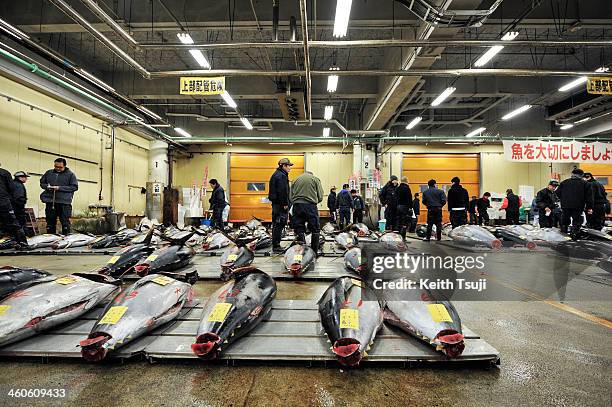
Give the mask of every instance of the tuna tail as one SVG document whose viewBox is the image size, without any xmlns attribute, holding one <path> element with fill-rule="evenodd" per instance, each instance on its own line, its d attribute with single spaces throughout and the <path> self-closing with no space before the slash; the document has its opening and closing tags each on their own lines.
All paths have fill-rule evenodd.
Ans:
<svg viewBox="0 0 612 407">
<path fill-rule="evenodd" d="M 195 355 L 206 360 L 210 360 L 218 358 L 220 352 L 219 347 L 221 343 L 221 338 L 217 335 L 213 333 L 205 333 L 200 335 L 196 339 L 196 343 L 192 344 L 191 348 Z"/>
<path fill-rule="evenodd" d="M 155 227 L 151 227 L 142 243 L 143 244 L 148 246 L 151 244 L 153 235 L 155 231 Z"/>
<path fill-rule="evenodd" d="M 440 343 L 442 347 L 441 351 L 449 357 L 451 358 L 455 358 L 461 355 L 465 347 L 464 340 L 464 335 L 452 329 L 447 329 L 439 332 L 434 339 Z"/>
<path fill-rule="evenodd" d="M 106 333 L 94 332 L 89 335 L 88 339 L 80 341 L 79 345 L 81 346 L 81 354 L 84 359 L 91 362 L 96 362 L 100 361 L 105 358 L 108 349 L 102 346 L 112 338 L 112 337 Z"/>
<path fill-rule="evenodd" d="M 357 339 L 351 338 L 342 338 L 337 340 L 334 344 L 332 348 L 333 353 L 337 355 L 338 361 L 341 365 L 350 367 L 357 366 L 362 359 L 362 355 L 359 349 L 360 347 L 360 343 Z"/>
<path fill-rule="evenodd" d="M 161 234 L 161 238 L 165 240 L 170 242 L 173 245 L 184 246 L 189 239 L 196 233 L 192 230 L 191 232 L 181 238 L 177 239 L 172 238 Z"/>
</svg>

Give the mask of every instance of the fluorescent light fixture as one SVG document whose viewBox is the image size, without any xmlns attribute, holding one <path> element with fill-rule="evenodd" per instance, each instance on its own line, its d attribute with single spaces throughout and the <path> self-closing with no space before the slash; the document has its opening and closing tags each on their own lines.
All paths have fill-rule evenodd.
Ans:
<svg viewBox="0 0 612 407">
<path fill-rule="evenodd" d="M 78 73 L 86 79 L 87 79 L 103 88 L 108 91 L 115 91 L 115 89 L 108 85 L 104 82 L 96 77 L 85 70 L 81 68 L 76 71 Z"/>
<path fill-rule="evenodd" d="M 327 106 L 325 106 L 324 117 L 325 120 L 329 120 L 332 118 L 333 114 L 333 106 L 329 105 Z"/>
<path fill-rule="evenodd" d="M 467 145 L 471 143 L 466 142 L 446 142 L 443 144 L 448 145 Z"/>
<path fill-rule="evenodd" d="M 240 119 L 243 124 L 248 130 L 252 130 L 253 128 L 252 124 L 251 124 L 247 118 L 243 117 L 240 118 Z"/>
<path fill-rule="evenodd" d="M 598 73 L 602 73 L 609 72 L 610 68 L 605 66 L 603 66 L 598 68 L 594 71 Z"/>
<path fill-rule="evenodd" d="M 194 44 L 194 42 L 190 34 L 181 32 L 182 33 L 177 33 L 177 36 L 181 43 L 184 44 Z"/>
<path fill-rule="evenodd" d="M 189 51 L 193 58 L 197 61 L 200 66 L 206 69 L 210 69 L 211 68 L 210 64 L 206 58 L 201 51 L 196 49 L 191 49 L 193 50 L 189 50 Z"/>
<path fill-rule="evenodd" d="M 141 106 L 137 106 L 138 110 L 139 110 L 148 115 L 150 115 L 149 116 L 161 121 L 162 119 L 163 118 L 145 107 Z"/>
<path fill-rule="evenodd" d="M 566 130 L 571 128 L 575 125 L 571 124 L 565 124 L 560 127 L 560 130 Z"/>
<path fill-rule="evenodd" d="M 432 101 L 431 106 L 437 106 L 439 105 L 451 95 L 457 89 L 454 87 L 448 87 L 437 97 Z"/>
<path fill-rule="evenodd" d="M 485 127 L 481 127 L 472 131 L 465 135 L 465 137 L 469 138 L 477 135 L 481 133 L 487 129 Z"/>
<path fill-rule="evenodd" d="M 175 127 L 174 130 L 179 134 L 184 137 L 192 137 L 192 135 L 181 128 Z"/>
<path fill-rule="evenodd" d="M 583 83 L 587 81 L 587 77 L 583 76 L 582 76 L 566 84 L 560 88 L 559 89 L 560 92 L 565 92 L 578 86 Z"/>
<path fill-rule="evenodd" d="M 333 36 L 338 38 L 346 36 L 352 3 L 352 0 L 337 0 L 337 4 L 336 9 Z"/>
<path fill-rule="evenodd" d="M 229 107 L 232 108 L 236 108 L 237 106 L 236 102 L 233 99 L 230 94 L 226 91 L 225 90 L 222 94 L 221 92 L 221 96 Z"/>
<path fill-rule="evenodd" d="M 328 138 L 326 137 L 330 137 L 330 129 L 329 127 L 325 127 L 324 129 L 323 127 L 323 137 Z"/>
<path fill-rule="evenodd" d="M 292 142 L 270 142 L 267 144 L 272 145 L 293 145 L 296 143 Z"/>
<path fill-rule="evenodd" d="M 330 75 L 329 77 L 328 75 L 327 90 L 328 92 L 332 93 L 336 91 L 338 83 L 338 75 Z M 340 69 L 337 67 L 333 67 L 329 69 L 331 70 L 329 71 L 336 71 Z"/>
<path fill-rule="evenodd" d="M 31 38 L 26 34 L 20 30 L 8 23 L 4 20 L 0 18 L 0 28 L 1 28 L 10 35 L 20 40 L 24 38 L 29 39 L 27 38 Z"/>
<path fill-rule="evenodd" d="M 475 63 L 475 67 L 481 67 L 485 65 L 497 54 L 505 47 L 500 45 L 496 45 L 489 48 Z M 506 41 L 510 41 L 514 39 L 518 36 L 519 32 L 508 32 L 500 39 Z"/>
<path fill-rule="evenodd" d="M 531 105 L 524 105 L 510 112 L 503 116 L 502 115 L 502 120 L 508 120 L 528 110 L 533 106 Z"/>
<path fill-rule="evenodd" d="M 409 122 L 409 124 L 405 128 L 409 130 L 415 127 L 422 119 L 422 117 L 421 116 L 417 116 Z"/>
<path fill-rule="evenodd" d="M 575 122 L 573 123 L 575 124 L 579 124 L 590 120 L 592 118 L 590 117 L 585 117 L 585 118 L 578 120 Z"/>
</svg>

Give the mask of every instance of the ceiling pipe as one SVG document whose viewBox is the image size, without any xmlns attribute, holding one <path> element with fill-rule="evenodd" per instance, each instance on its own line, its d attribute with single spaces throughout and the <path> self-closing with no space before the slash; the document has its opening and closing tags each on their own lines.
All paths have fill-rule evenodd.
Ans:
<svg viewBox="0 0 612 407">
<path fill-rule="evenodd" d="M 63 0 L 48 0 L 69 17 L 80 25 L 101 42 L 126 63 L 138 71 L 143 77 L 148 79 L 150 77 L 149 72 L 129 55 L 110 40 L 98 30 L 82 16 Z"/>
<path fill-rule="evenodd" d="M 102 21 L 108 25 L 113 31 L 127 42 L 131 47 L 138 48 L 138 44 L 136 40 L 122 27 L 110 16 L 93 0 L 81 0 L 82 3 L 95 15 Z"/>
<path fill-rule="evenodd" d="M 279 36 L 278 37 L 279 17 L 279 1 L 281 0 L 273 0 L 273 4 L 272 29 L 272 41 L 278 42 Z"/>
<path fill-rule="evenodd" d="M 312 87 L 311 89 L 312 82 L 310 66 L 309 46 L 307 14 L 306 5 L 306 0 L 300 0 L 300 11 L 302 34 L 303 48 L 304 58 L 304 63 L 306 82 L 306 94 L 308 113 L 308 118 L 309 124 L 312 124 L 312 106 L 311 102 L 312 96 Z"/>
<path fill-rule="evenodd" d="M 357 40 L 335 41 L 321 41 L 313 40 L 308 43 L 309 48 L 339 49 L 360 48 L 422 47 L 489 47 L 493 46 L 516 47 L 559 48 L 590 47 L 603 48 L 612 47 L 612 40 L 515 40 L 511 41 L 493 40 L 443 40 L 421 39 L 408 40 L 400 39 L 388 39 L 386 40 Z M 241 42 L 186 44 L 150 43 L 141 43 L 140 48 L 150 50 L 163 50 L 198 49 L 205 50 L 228 49 L 270 48 L 283 49 L 300 49 L 304 44 L 286 41 L 276 42 Z"/>
<path fill-rule="evenodd" d="M 344 70 L 334 71 L 334 75 L 343 76 L 402 76 L 453 77 L 495 76 L 500 77 L 506 76 L 519 77 L 541 77 L 558 76 L 562 77 L 583 76 L 591 76 L 612 77 L 612 72 L 596 73 L 589 71 L 534 70 L 509 68 L 493 69 L 469 69 L 460 68 L 456 69 L 414 70 Z M 306 70 L 264 70 L 242 69 L 227 69 L 201 70 L 183 70 L 150 72 L 150 79 L 196 75 L 221 76 L 233 77 L 244 76 L 307 76 Z M 308 73 L 312 76 L 329 76 L 329 71 L 320 71 L 310 70 Z"/>
</svg>

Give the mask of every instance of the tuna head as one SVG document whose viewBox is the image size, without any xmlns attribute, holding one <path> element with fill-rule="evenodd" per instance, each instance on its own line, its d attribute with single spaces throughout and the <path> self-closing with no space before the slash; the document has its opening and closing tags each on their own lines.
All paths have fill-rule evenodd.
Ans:
<svg viewBox="0 0 612 407">
<path fill-rule="evenodd" d="M 502 247 L 502 242 L 488 230 L 480 226 L 474 225 L 463 225 L 449 231 L 448 236 L 455 241 L 461 244 L 472 246 L 485 246 L 497 250 Z"/>
<path fill-rule="evenodd" d="M 88 338 L 80 342 L 82 357 L 89 361 L 99 361 L 105 358 L 108 353 L 136 339 L 159 326 L 176 318 L 186 302 L 192 298 L 192 289 L 191 285 L 164 275 L 152 274 L 141 279 L 120 293 L 113 299 L 93 326 Z"/>
<path fill-rule="evenodd" d="M 313 250 L 308 246 L 301 244 L 294 244 L 284 253 L 284 263 L 285 267 L 294 277 L 298 277 L 308 270 L 309 267 L 314 263 L 316 256 Z"/>
<path fill-rule="evenodd" d="M 358 279 L 347 277 L 341 277 L 333 282 L 328 288 L 319 301 L 319 314 L 322 325 L 332 346 L 331 350 L 337 356 L 339 363 L 345 366 L 357 366 L 370 348 L 383 323 L 383 313 L 380 305 L 364 282 Z"/>
<path fill-rule="evenodd" d="M 223 234 L 218 232 L 208 236 L 202 246 L 203 250 L 214 250 L 226 247 L 232 242 Z"/>
<path fill-rule="evenodd" d="M 369 235 L 370 233 L 369 228 L 363 223 L 352 224 L 352 230 L 357 233 L 358 237 L 364 237 Z"/>
<path fill-rule="evenodd" d="M 382 235 L 379 240 L 385 247 L 391 249 L 399 251 L 406 251 L 407 247 L 401 235 L 393 232 L 387 232 Z"/>
<path fill-rule="evenodd" d="M 336 236 L 335 240 L 338 245 L 342 248 L 350 249 L 350 248 L 355 246 L 357 245 L 357 241 L 354 235 L 350 232 L 342 232 L 337 235 Z"/>
<path fill-rule="evenodd" d="M 365 267 L 362 263 L 361 249 L 358 247 L 354 247 L 345 252 L 344 259 L 345 266 L 348 270 L 353 271 L 359 274 L 363 271 Z"/>
<path fill-rule="evenodd" d="M 273 279 L 265 273 L 253 267 L 245 267 L 234 271 L 233 279 L 218 289 L 208 300 L 204 306 L 195 343 L 191 347 L 193 352 L 202 359 L 216 359 L 222 351 L 234 341 L 252 330 L 268 315 L 271 309 L 273 300 L 276 294 L 276 285 Z"/>
<path fill-rule="evenodd" d="M 8 266 L 0 267 L 0 299 L 10 294 L 15 291 L 25 288 L 30 284 L 38 280 L 48 276 L 51 274 L 42 270 L 31 268 L 19 268 Z"/>
<path fill-rule="evenodd" d="M 221 279 L 225 281 L 229 280 L 234 270 L 243 267 L 250 266 L 254 259 L 254 255 L 250 245 L 239 247 L 235 245 L 231 245 L 222 255 L 220 260 L 221 268 Z"/>
<path fill-rule="evenodd" d="M 143 277 L 149 274 L 165 271 L 172 271 L 185 266 L 188 265 L 195 253 L 193 249 L 187 246 L 180 246 L 175 245 L 171 246 L 165 247 L 156 250 L 143 260 L 139 261 L 134 267 L 135 272 L 140 276 Z"/>
</svg>

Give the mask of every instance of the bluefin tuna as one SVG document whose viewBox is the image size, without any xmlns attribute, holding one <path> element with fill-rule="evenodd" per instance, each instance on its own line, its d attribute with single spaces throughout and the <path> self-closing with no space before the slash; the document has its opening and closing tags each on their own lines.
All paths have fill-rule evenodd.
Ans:
<svg viewBox="0 0 612 407">
<path fill-rule="evenodd" d="M 90 248 L 95 249 L 105 248 L 116 247 L 128 244 L 129 242 L 139 234 L 136 230 L 132 229 L 124 229 L 116 233 L 99 237 L 92 241 L 89 245 Z"/>
<path fill-rule="evenodd" d="M 167 271 L 173 271 L 188 266 L 195 254 L 194 249 L 187 246 L 173 245 L 157 249 L 145 258 L 137 263 L 134 267 L 135 272 L 140 276 L 143 277 L 147 275 Z"/>
<path fill-rule="evenodd" d="M 31 249 L 35 249 L 51 247 L 52 245 L 62 239 L 62 236 L 53 234 L 41 234 L 43 235 L 38 235 L 27 239 L 29 248 Z"/>
<path fill-rule="evenodd" d="M 361 249 L 357 246 L 346 251 L 344 255 L 344 263 L 347 270 L 360 274 L 365 267 L 362 263 Z"/>
<path fill-rule="evenodd" d="M 337 357 L 340 364 L 347 366 L 357 366 L 367 353 L 374 341 L 377 333 L 383 326 L 383 309 L 377 300 L 369 300 L 374 297 L 364 281 L 348 277 L 341 277 L 334 281 L 325 292 L 317 304 L 321 323 L 332 345 L 331 350 Z"/>
<path fill-rule="evenodd" d="M 338 230 L 336 223 L 328 222 L 322 227 L 322 231 L 327 234 L 331 234 Z"/>
<path fill-rule="evenodd" d="M 28 288 L 15 292 L 0 302 L 0 346 L 19 341 L 66 322 L 77 318 L 98 305 L 110 300 L 120 289 L 118 280 L 95 274 L 75 273 L 70 275 L 45 277 L 38 280 Z"/>
<path fill-rule="evenodd" d="M 134 266 L 142 259 L 148 257 L 155 249 L 151 244 L 154 230 L 151 228 L 143 242 L 143 243 L 128 246 L 120 250 L 109 259 L 106 264 L 96 271 L 100 274 L 115 276 L 121 276 L 131 271 Z"/>
<path fill-rule="evenodd" d="M 405 332 L 432 346 L 452 359 L 460 356 L 464 349 L 464 336 L 462 332 L 461 320 L 454 306 L 448 301 L 433 301 L 423 300 L 421 301 L 387 301 L 384 313 L 385 322 L 398 327 Z"/>
<path fill-rule="evenodd" d="M 82 357 L 89 361 L 99 361 L 105 358 L 109 352 L 116 350 L 160 326 L 177 318 L 187 301 L 191 301 L 193 296 L 192 285 L 163 274 L 151 274 L 142 278 L 116 296 L 107 306 L 92 328 L 88 338 L 80 342 Z"/>
<path fill-rule="evenodd" d="M 345 249 L 349 249 L 357 245 L 357 240 L 354 234 L 350 232 L 341 232 L 336 235 L 335 240 L 335 241 L 339 247 Z"/>
<path fill-rule="evenodd" d="M 262 222 L 261 219 L 259 219 L 253 216 L 253 218 L 246 223 L 246 227 L 251 230 L 253 231 L 257 229 L 258 227 L 262 226 Z"/>
<path fill-rule="evenodd" d="M 33 268 L 21 268 L 9 266 L 0 267 L 0 299 L 14 292 L 15 291 L 23 289 L 36 280 L 47 277 L 51 274 L 46 271 Z"/>
<path fill-rule="evenodd" d="M 54 250 L 63 249 L 74 247 L 81 247 L 86 246 L 93 242 L 97 238 L 91 235 L 85 234 L 75 233 L 63 237 L 62 239 L 55 242 L 51 246 Z"/>
<path fill-rule="evenodd" d="M 530 250 L 536 249 L 537 245 L 527 234 L 527 230 L 518 225 L 509 225 L 502 227 L 498 227 L 494 233 L 494 235 L 501 239 L 508 241 L 517 243 L 526 247 Z"/>
<path fill-rule="evenodd" d="M 370 232 L 369 228 L 363 223 L 358 223 L 351 225 L 351 230 L 356 233 L 358 237 L 364 237 L 369 236 Z"/>
<path fill-rule="evenodd" d="M 205 251 L 216 250 L 226 247 L 231 243 L 231 240 L 223 233 L 218 232 L 208 236 L 202 246 Z"/>
<path fill-rule="evenodd" d="M 256 239 L 254 241 L 254 245 L 253 249 L 256 250 L 260 250 L 268 248 L 272 246 L 272 239 L 270 235 L 264 232 L 257 235 Z"/>
<path fill-rule="evenodd" d="M 612 241 L 612 236 L 611 236 L 604 232 L 599 230 L 587 228 L 581 228 L 579 235 L 579 239 L 584 239 L 598 241 L 603 241 L 608 242 Z"/>
<path fill-rule="evenodd" d="M 0 250 L 5 250 L 13 248 L 15 246 L 16 242 L 15 240 L 9 237 L 3 237 L 1 238 L 0 239 Z"/>
<path fill-rule="evenodd" d="M 449 231 L 448 236 L 454 241 L 461 244 L 469 246 L 482 246 L 494 249 L 498 249 L 502 247 L 502 242 L 492 234 L 492 233 L 480 226 L 474 225 L 463 225 Z"/>
<path fill-rule="evenodd" d="M 274 281 L 269 275 L 253 267 L 247 267 L 235 270 L 230 281 L 218 289 L 208 300 L 204 306 L 195 342 L 191 347 L 193 352 L 199 357 L 206 359 L 214 359 L 233 342 L 249 332 L 268 316 L 272 307 L 272 302 L 275 297 L 277 289 Z"/>
<path fill-rule="evenodd" d="M 220 259 L 221 271 L 221 280 L 226 281 L 231 277 L 232 272 L 236 269 L 249 266 L 253 263 L 254 259 L 253 245 L 249 244 L 244 246 L 239 246 L 232 244 L 224 251 Z"/>
<path fill-rule="evenodd" d="M 407 251 L 407 246 L 403 239 L 399 234 L 392 232 L 386 232 L 379 238 L 379 242 L 383 244 L 386 247 L 398 251 Z"/>
<path fill-rule="evenodd" d="M 290 272 L 295 277 L 299 277 L 309 269 L 315 263 L 316 255 L 309 245 L 302 244 L 294 244 L 285 251 L 284 258 L 284 263 L 286 270 Z"/>
</svg>

